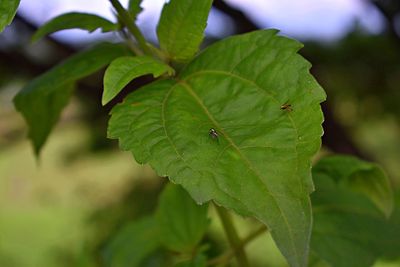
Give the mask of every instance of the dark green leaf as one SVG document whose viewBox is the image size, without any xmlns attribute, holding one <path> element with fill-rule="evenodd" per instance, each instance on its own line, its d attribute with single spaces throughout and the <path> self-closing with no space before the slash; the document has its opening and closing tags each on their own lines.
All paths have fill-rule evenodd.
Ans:
<svg viewBox="0 0 400 267">
<path fill-rule="evenodd" d="M 173 74 L 174 70 L 167 65 L 150 57 L 144 56 L 138 57 L 122 57 L 117 59 L 113 61 L 107 69 L 105 73 L 104 80 L 104 88 L 102 100 L 102 104 L 105 105 L 117 95 L 128 83 L 134 79 L 143 75 L 149 74 L 153 74 L 154 77 L 158 77 L 164 73 Z"/>
<path fill-rule="evenodd" d="M 75 85 L 71 82 L 56 85 L 50 90 L 34 92 L 20 93 L 15 99 L 15 105 L 18 111 L 22 113 L 29 127 L 29 137 L 33 143 L 34 147 L 35 153 L 39 155 L 40 149 L 45 142 L 47 137 L 58 120 L 62 111 L 69 101 Z"/>
<path fill-rule="evenodd" d="M 57 66 L 40 76 L 36 78 L 29 83 L 18 93 L 14 99 L 14 103 L 18 111 L 22 113 L 29 127 L 29 136 L 32 141 L 36 155 L 46 141 L 48 135 L 56 122 L 63 108 L 67 103 L 72 90 L 70 89 L 73 82 L 97 71 L 118 57 L 129 54 L 128 50 L 124 47 L 120 45 L 104 43 L 106 44 L 100 44 L 86 51 L 76 54 Z"/>
<path fill-rule="evenodd" d="M 20 0 L 2 0 L 0 3 L 0 32 L 2 32 L 6 26 L 10 24 L 12 21 L 15 15 L 20 2 Z"/>
<path fill-rule="evenodd" d="M 311 174 L 311 158 L 320 148 L 323 116 L 319 104 L 325 99 L 325 93 L 309 72 L 310 64 L 296 53 L 302 45 L 295 41 L 276 35 L 276 31 L 267 30 L 255 32 L 225 39 L 209 47 L 188 65 L 177 80 L 163 80 L 153 83 L 134 92 L 113 109 L 108 133 L 110 138 L 119 138 L 122 149 L 132 151 L 137 162 L 148 163 L 162 176 L 168 176 L 174 182 L 182 185 L 198 203 L 202 203 L 212 199 L 221 205 L 244 215 L 254 216 L 267 225 L 278 246 L 292 266 L 306 266 L 311 230 L 311 208 L 309 194 L 313 189 Z M 210 128 L 214 128 L 218 137 L 209 135 Z M 281 108 L 283 104 L 291 105 L 290 109 Z"/>
<path fill-rule="evenodd" d="M 207 265 L 207 258 L 203 255 L 201 254 L 197 254 L 194 259 L 176 264 L 175 267 L 206 267 Z"/>
<path fill-rule="evenodd" d="M 354 185 L 347 180 L 357 172 L 357 179 L 366 178 L 365 184 L 374 178 L 364 171 L 363 163 L 367 165 L 371 164 L 353 158 L 343 157 L 334 157 L 321 160 L 313 170 L 314 181 L 316 186 L 316 191 L 312 195 L 314 222 L 311 245 L 313 251 L 322 259 L 334 267 L 362 267 L 371 266 L 376 259 L 386 251 L 391 251 L 393 246 L 400 247 L 400 227 L 387 220 L 379 210 L 371 197 L 354 189 Z M 360 172 L 357 171 L 357 166 L 363 166 Z M 380 174 L 375 178 L 380 180 Z"/>
<path fill-rule="evenodd" d="M 129 0 L 129 3 L 128 10 L 131 15 L 134 19 L 136 19 L 138 14 L 144 9 L 141 8 L 141 4 L 142 0 Z"/>
<path fill-rule="evenodd" d="M 81 13 L 71 12 L 73 13 L 67 13 L 56 17 L 49 21 L 39 28 L 33 36 L 31 41 L 36 41 L 45 36 L 52 33 L 62 30 L 78 28 L 91 32 L 97 29 L 101 28 L 103 32 L 114 31 L 118 29 L 118 25 L 113 23 L 106 19 L 99 16 L 93 14 Z"/>
<path fill-rule="evenodd" d="M 400 257 L 400 250 L 398 249 L 400 246 L 400 189 L 395 194 L 395 204 L 393 212 L 389 220 L 389 225 L 385 225 L 386 229 L 383 229 L 383 233 L 382 238 L 386 241 L 384 247 L 382 248 L 383 252 L 383 257 L 388 260 L 395 260 L 399 261 Z"/>
<path fill-rule="evenodd" d="M 151 217 L 147 217 L 130 223 L 124 226 L 116 235 L 106 247 L 103 253 L 103 257 L 107 267 L 140 267 L 141 262 L 158 248 L 160 245 L 159 239 L 160 235 L 156 221 Z"/>
<path fill-rule="evenodd" d="M 346 183 L 348 187 L 367 196 L 388 218 L 393 208 L 393 193 L 391 188 L 389 179 L 378 165 L 360 160 L 354 157 L 348 156 L 330 156 L 332 157 L 327 157 L 320 161 L 316 167 L 315 171 L 323 171 L 328 173 L 336 181 L 342 183 Z"/>
<path fill-rule="evenodd" d="M 195 203 L 188 193 L 180 186 L 169 184 L 164 190 L 159 199 L 159 205 L 156 214 L 157 219 L 160 230 L 160 238 L 165 247 L 171 250 L 181 252 L 191 252 L 196 246 L 202 238 L 206 230 L 209 223 L 207 217 L 208 205 L 205 204 L 201 206 Z"/>
<path fill-rule="evenodd" d="M 212 0 L 170 0 L 163 8 L 161 16 L 157 29 L 157 33 L 160 45 L 163 50 L 167 52 L 168 56 L 173 60 L 178 61 L 188 61 L 195 55 L 203 39 L 204 31 L 206 27 L 208 15 L 212 4 Z"/>
</svg>

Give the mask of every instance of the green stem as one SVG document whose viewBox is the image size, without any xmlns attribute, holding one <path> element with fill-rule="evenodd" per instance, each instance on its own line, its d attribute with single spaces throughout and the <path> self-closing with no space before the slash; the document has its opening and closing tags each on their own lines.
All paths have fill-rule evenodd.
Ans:
<svg viewBox="0 0 400 267">
<path fill-rule="evenodd" d="M 139 56 L 143 55 L 143 51 L 138 47 L 134 41 L 131 36 L 126 33 L 125 30 L 121 30 L 120 33 L 124 40 L 125 39 L 126 41 L 128 46 L 132 51 L 133 52 L 138 56 Z"/>
<path fill-rule="evenodd" d="M 232 249 L 230 249 L 224 253 L 214 258 L 209 260 L 207 263 L 208 266 L 210 266 L 227 263 L 229 260 L 235 256 L 236 250 L 231 248 Z M 263 233 L 267 231 L 267 227 L 263 224 L 260 228 L 251 233 L 246 237 L 244 238 L 240 244 L 239 248 L 244 248 L 245 246 Z"/>
<path fill-rule="evenodd" d="M 244 267 L 250 267 L 244 248 L 241 245 L 242 242 L 239 237 L 230 214 L 229 214 L 227 210 L 217 205 L 215 205 L 218 214 L 220 218 L 222 223 L 229 242 L 232 249 L 235 253 L 236 258 L 239 264 L 239 266 Z"/>
<path fill-rule="evenodd" d="M 110 0 L 111 3 L 115 9 L 119 17 L 119 18 L 133 36 L 134 36 L 144 53 L 151 56 L 152 54 L 150 50 L 147 45 L 146 41 L 143 35 L 139 29 L 134 22 L 134 20 L 127 10 L 122 6 L 118 0 Z"/>
</svg>

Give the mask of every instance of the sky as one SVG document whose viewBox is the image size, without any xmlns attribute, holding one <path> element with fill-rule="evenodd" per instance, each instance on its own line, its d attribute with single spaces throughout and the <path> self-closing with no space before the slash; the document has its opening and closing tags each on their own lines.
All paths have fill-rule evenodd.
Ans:
<svg viewBox="0 0 400 267">
<path fill-rule="evenodd" d="M 330 41 L 339 39 L 348 33 L 356 22 L 369 33 L 379 33 L 383 28 L 383 19 L 377 10 L 367 4 L 365 0 L 225 0 L 231 5 L 241 9 L 261 28 L 278 28 L 282 34 L 302 40 L 312 39 L 326 41 Z M 33 22 L 39 25 L 55 16 L 67 12 L 75 11 L 95 13 L 114 21 L 109 0 L 98 0 L 94 1 L 74 0 L 21 0 L 19 12 Z M 167 0 L 144 0 L 142 4 L 143 10 L 138 19 L 138 24 L 144 33 L 153 40 L 156 40 L 155 28 L 163 5 Z M 206 34 L 217 37 L 221 37 L 232 34 L 232 29 L 228 27 L 230 19 L 217 10 L 212 10 L 209 19 Z M 69 30 L 57 33 L 53 36 L 69 43 L 90 41 L 94 38 L 114 38 L 111 34 L 106 35 L 96 32 L 92 34 L 79 30 Z M 126 5 L 129 0 L 121 0 L 122 5 Z"/>
</svg>

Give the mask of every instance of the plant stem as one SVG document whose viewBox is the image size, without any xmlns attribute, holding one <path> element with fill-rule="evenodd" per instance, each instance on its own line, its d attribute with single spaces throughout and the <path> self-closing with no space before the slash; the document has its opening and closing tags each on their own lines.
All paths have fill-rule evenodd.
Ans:
<svg viewBox="0 0 400 267">
<path fill-rule="evenodd" d="M 132 37 L 126 33 L 124 29 L 119 32 L 121 34 L 122 38 L 126 40 L 128 46 L 132 51 L 133 52 L 138 56 L 139 56 L 143 55 L 143 51 L 138 47 L 137 46 L 134 41 Z"/>
<path fill-rule="evenodd" d="M 207 265 L 210 266 L 228 262 L 231 258 L 235 256 L 236 250 L 234 249 L 229 249 L 229 250 L 219 256 L 212 259 L 207 262 Z M 238 247 L 243 248 L 257 237 L 263 233 L 267 231 L 267 227 L 263 224 L 260 228 L 253 232 L 243 239 Z"/>
<path fill-rule="evenodd" d="M 127 10 L 122 6 L 118 0 L 110 0 L 111 3 L 115 9 L 119 17 L 119 18 L 133 36 L 134 36 L 144 53 L 151 56 L 152 54 L 150 50 L 147 45 L 146 41 L 143 35 L 139 29 L 134 22 L 134 20 Z"/>
<path fill-rule="evenodd" d="M 242 242 L 239 237 L 230 214 L 229 214 L 227 210 L 223 208 L 216 205 L 215 206 L 218 214 L 220 218 L 222 223 L 229 242 L 235 256 L 239 264 L 239 266 L 244 267 L 250 267 L 244 248 L 241 246 Z"/>
</svg>

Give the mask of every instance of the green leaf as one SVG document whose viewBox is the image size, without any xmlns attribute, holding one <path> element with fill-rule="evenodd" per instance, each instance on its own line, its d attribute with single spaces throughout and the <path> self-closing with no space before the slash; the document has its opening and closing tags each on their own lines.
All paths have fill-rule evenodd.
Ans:
<svg viewBox="0 0 400 267">
<path fill-rule="evenodd" d="M 129 4 L 128 9 L 129 12 L 132 17 L 132 18 L 136 19 L 138 14 L 143 10 L 141 6 L 142 0 L 129 0 Z"/>
<path fill-rule="evenodd" d="M 194 259 L 187 261 L 181 262 L 175 265 L 175 267 L 206 267 L 207 265 L 207 258 L 202 254 L 197 254 Z"/>
<path fill-rule="evenodd" d="M 127 224 L 121 229 L 106 247 L 102 254 L 107 267 L 132 267 L 141 266 L 141 262 L 145 259 L 160 247 L 160 243 L 159 239 L 160 235 L 156 220 L 151 217 L 147 217 Z"/>
<path fill-rule="evenodd" d="M 45 142 L 51 130 L 57 122 L 62 111 L 68 103 L 74 89 L 74 83 L 71 81 L 57 85 L 55 83 L 53 90 L 38 90 L 34 92 L 21 91 L 15 99 L 15 103 L 16 109 L 22 113 L 29 127 L 29 131 L 28 135 L 32 142 L 33 142 L 35 153 L 39 154 L 41 148 Z"/>
<path fill-rule="evenodd" d="M 279 248 L 292 266 L 306 266 L 311 232 L 311 210 L 309 194 L 313 189 L 311 174 L 311 157 L 320 149 L 323 117 L 319 103 L 325 99 L 325 93 L 309 72 L 310 64 L 296 53 L 302 46 L 297 42 L 277 35 L 275 30 L 263 30 L 228 38 L 209 47 L 185 68 L 177 80 L 161 80 L 146 86 L 130 94 L 124 102 L 113 109 L 108 131 L 109 138 L 118 138 L 122 149 L 131 151 L 138 162 L 150 164 L 160 176 L 168 176 L 174 183 L 181 184 L 197 202 L 201 203 L 212 200 L 243 215 L 253 216 L 267 225 Z M 214 128 L 219 136 L 215 138 L 209 135 L 210 128 Z M 282 109 L 282 104 L 291 104 L 291 109 Z"/>
<path fill-rule="evenodd" d="M 196 204 L 187 192 L 180 186 L 168 184 L 159 198 L 159 205 L 156 212 L 156 216 L 160 230 L 160 238 L 165 247 L 174 251 L 190 253 L 201 240 L 208 226 L 209 222 L 207 217 L 208 205 L 200 205 Z"/>
<path fill-rule="evenodd" d="M 332 157 L 327 157 L 320 161 L 316 167 L 316 171 L 323 171 L 329 173 L 337 182 L 346 183 L 348 187 L 363 194 L 367 197 L 384 213 L 386 217 L 389 217 L 393 209 L 393 194 L 389 179 L 378 165 L 371 163 L 349 156 L 330 156 Z"/>
<path fill-rule="evenodd" d="M 72 29 L 77 28 L 85 30 L 92 32 L 97 29 L 101 28 L 103 33 L 104 32 L 114 31 L 118 29 L 118 24 L 113 23 L 106 19 L 102 17 L 92 14 L 72 12 L 70 13 L 63 14 L 52 19 L 39 28 L 33 36 L 32 41 L 34 42 L 47 35 L 61 30 Z"/>
<path fill-rule="evenodd" d="M 104 43 L 96 46 L 86 51 L 77 54 L 28 83 L 14 98 L 14 103 L 17 110 L 22 113 L 29 127 L 29 135 L 34 147 L 35 153 L 39 154 L 41 148 L 45 142 L 49 133 L 55 124 L 63 108 L 67 103 L 72 91 L 71 84 L 75 81 L 97 71 L 118 57 L 129 54 L 127 48 L 121 45 Z"/>
<path fill-rule="evenodd" d="M 150 57 L 146 56 L 142 56 L 138 57 L 122 57 L 117 59 L 113 61 L 107 69 L 105 73 L 104 80 L 104 88 L 102 100 L 102 104 L 105 105 L 115 97 L 128 83 L 134 79 L 143 75 L 149 74 L 153 74 L 154 77 L 158 77 L 167 72 L 170 76 L 175 72 L 172 68 L 165 64 Z"/>
<path fill-rule="evenodd" d="M 389 225 L 385 225 L 385 227 L 382 232 L 385 234 L 381 236 L 385 243 L 384 249 L 382 247 L 383 253 L 383 258 L 391 260 L 400 260 L 400 250 L 398 249 L 400 246 L 400 190 L 396 190 L 398 191 L 394 194 L 395 202 L 394 209 L 391 216 L 389 220 Z"/>
<path fill-rule="evenodd" d="M 322 159 L 313 170 L 313 174 L 316 190 L 312 195 L 314 223 L 311 245 L 312 250 L 322 259 L 334 267 L 360 267 L 371 266 L 376 259 L 388 251 L 393 251 L 393 247 L 400 247 L 400 226 L 386 219 L 369 196 L 354 190 L 353 184 L 348 183 L 349 176 L 339 174 L 347 173 L 351 175 L 350 169 L 357 170 L 357 165 L 370 164 L 353 158 L 336 156 Z M 368 172 L 360 171 L 357 178 L 371 180 Z"/>
<path fill-rule="evenodd" d="M 160 46 L 169 56 L 172 60 L 184 62 L 190 60 L 196 53 L 203 39 L 203 33 L 206 27 L 208 15 L 212 4 L 212 0 L 204 0 L 200 1 L 196 0 L 172 0 L 164 5 L 157 29 L 157 33 L 160 45 Z"/>
<path fill-rule="evenodd" d="M 12 21 L 15 15 L 20 2 L 20 0 L 5 0 L 0 2 L 0 32 L 2 32 L 6 26 L 10 24 Z"/>
</svg>

